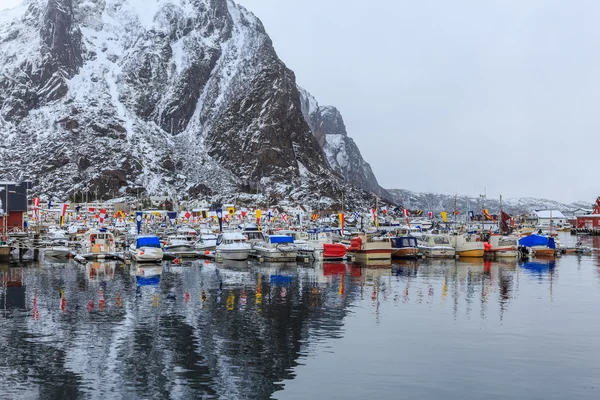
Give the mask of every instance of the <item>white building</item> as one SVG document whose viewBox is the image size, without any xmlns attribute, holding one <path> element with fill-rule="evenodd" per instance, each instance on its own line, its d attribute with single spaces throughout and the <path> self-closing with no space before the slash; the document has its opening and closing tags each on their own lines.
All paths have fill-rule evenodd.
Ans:
<svg viewBox="0 0 600 400">
<path fill-rule="evenodd" d="M 537 225 L 546 226 L 550 226 L 552 220 L 552 225 L 561 224 L 566 224 L 567 220 L 566 216 L 559 210 L 538 210 L 534 213 L 536 213 L 538 220 Z"/>
</svg>

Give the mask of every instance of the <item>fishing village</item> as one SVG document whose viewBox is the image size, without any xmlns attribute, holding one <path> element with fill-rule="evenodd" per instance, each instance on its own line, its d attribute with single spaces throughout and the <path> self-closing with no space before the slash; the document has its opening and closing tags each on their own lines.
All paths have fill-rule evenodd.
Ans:
<svg viewBox="0 0 600 400">
<path fill-rule="evenodd" d="M 250 208 L 226 203 L 216 208 L 197 208 L 173 210 L 173 205 L 167 197 L 154 198 L 156 208 L 142 209 L 138 201 L 131 203 L 124 198 L 86 203 L 59 203 L 28 197 L 30 182 L 6 182 L 2 183 L 5 209 L 2 218 L 2 241 L 0 252 L 5 260 L 30 258 L 36 261 L 41 257 L 71 259 L 84 264 L 89 261 L 116 259 L 126 262 L 145 263 L 160 263 L 164 260 L 175 263 L 191 258 L 201 258 L 242 263 L 251 258 L 268 263 L 351 261 L 377 267 L 390 265 L 392 259 L 442 258 L 497 259 L 555 258 L 563 254 L 591 254 L 591 249 L 578 243 L 574 246 L 564 246 L 557 237 L 558 232 L 572 232 L 576 234 L 595 234 L 600 216 L 600 197 L 593 211 L 569 221 L 559 210 L 542 210 L 537 212 L 537 221 L 509 215 L 501 209 L 492 215 L 487 208 L 477 214 L 472 210 L 443 211 L 435 216 L 432 211 L 414 210 L 374 204 L 373 208 L 331 213 L 284 201 L 272 208 Z"/>
</svg>

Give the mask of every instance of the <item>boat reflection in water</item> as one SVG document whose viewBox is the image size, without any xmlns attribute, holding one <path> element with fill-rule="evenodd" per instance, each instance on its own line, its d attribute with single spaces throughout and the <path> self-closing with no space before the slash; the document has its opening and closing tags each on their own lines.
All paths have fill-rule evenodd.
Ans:
<svg viewBox="0 0 600 400">
<path fill-rule="evenodd" d="M 511 322 L 510 329 L 520 329 L 512 322 L 522 317 L 520 311 L 545 302 L 531 302 L 530 298 L 551 298 L 549 279 L 571 258 L 565 257 L 555 262 L 517 264 L 513 262 L 450 259 L 364 263 L 326 262 L 305 267 L 297 264 L 242 262 L 215 263 L 207 260 L 186 261 L 183 266 L 170 263 L 126 266 L 117 262 L 46 265 L 42 268 L 0 268 L 0 350 L 0 371 L 11 369 L 20 373 L 0 381 L 0 391 L 9 398 L 33 397 L 42 392 L 51 397 L 103 397 L 150 398 L 166 392 L 175 398 L 271 398 L 296 378 L 303 388 L 331 383 L 332 371 L 319 364 L 323 346 L 329 348 L 348 336 L 355 341 L 358 333 L 346 331 L 348 325 L 377 339 L 367 352 L 378 351 L 377 343 L 388 330 L 390 341 L 401 337 L 412 343 L 435 343 L 443 353 L 468 343 L 480 343 L 470 334 L 485 338 L 490 329 L 495 340 L 515 340 L 501 324 Z M 355 345 L 351 354 L 337 348 L 328 357 L 346 357 L 369 363 L 370 357 Z M 299 372 L 302 363 L 324 369 L 329 378 L 313 377 L 309 383 Z M 383 341 L 386 354 L 411 358 L 416 354 Z M 387 365 L 368 364 L 369 368 L 381 373 L 390 372 Z M 348 399 L 354 394 L 346 389 L 347 382 L 336 387 Z M 106 381 L 115 383 L 106 387 L 98 386 L 98 370 Z M 422 360 L 427 360 L 428 352 L 418 352 Z M 567 265 L 565 270 L 573 274 L 578 270 Z M 567 283 L 590 280 L 564 279 Z M 454 352 L 444 361 L 463 354 Z M 440 360 L 433 357 L 428 361 L 433 365 Z M 551 308 L 535 309 L 543 313 Z M 501 342 L 503 350 L 511 347 Z M 468 357 L 461 362 L 473 362 Z"/>
</svg>

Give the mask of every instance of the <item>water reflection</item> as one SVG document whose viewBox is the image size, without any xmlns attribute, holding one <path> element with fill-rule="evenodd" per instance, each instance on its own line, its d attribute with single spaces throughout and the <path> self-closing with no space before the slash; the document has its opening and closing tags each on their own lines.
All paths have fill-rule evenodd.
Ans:
<svg viewBox="0 0 600 400">
<path fill-rule="evenodd" d="M 552 299 L 552 288 L 558 280 L 561 263 L 576 261 L 539 262 L 535 261 L 519 264 L 515 261 L 451 260 L 414 261 L 406 260 L 387 266 L 352 263 L 327 263 L 306 267 L 289 264 L 258 264 L 251 262 L 229 262 L 222 264 L 202 261 L 157 265 L 126 265 L 115 262 L 95 262 L 84 265 L 46 262 L 41 266 L 22 267 L 0 266 L 0 352 L 5 355 L 0 361 L 0 372 L 6 377 L 0 385 L 0 389 L 10 397 L 29 395 L 48 397 L 97 396 L 135 398 L 163 397 L 186 398 L 267 398 L 284 387 L 282 382 L 295 378 L 295 368 L 322 342 L 344 338 L 346 319 L 359 309 L 368 310 L 369 319 L 381 330 L 401 312 L 408 323 L 414 322 L 416 329 L 431 329 L 424 321 L 452 320 L 457 321 L 504 321 L 524 287 L 525 292 Z"/>
</svg>

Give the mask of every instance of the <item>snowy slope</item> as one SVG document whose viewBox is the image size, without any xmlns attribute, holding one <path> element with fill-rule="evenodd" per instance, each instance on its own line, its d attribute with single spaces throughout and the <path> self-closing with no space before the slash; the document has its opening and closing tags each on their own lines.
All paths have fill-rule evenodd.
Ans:
<svg viewBox="0 0 600 400">
<path fill-rule="evenodd" d="M 412 210 L 420 209 L 426 211 L 432 211 L 436 213 L 446 210 L 454 210 L 455 196 L 435 193 L 422 193 L 401 189 L 387 189 L 393 196 L 394 202 Z M 567 212 L 579 208 L 591 209 L 593 206 L 585 202 L 579 202 L 568 204 L 547 199 L 531 198 L 504 198 L 502 206 L 504 210 L 514 214 L 521 214 L 525 212 L 531 212 L 535 210 L 552 209 L 556 209 Z M 493 198 L 482 199 L 481 197 L 458 195 L 456 198 L 456 208 L 463 211 L 468 208 L 476 213 L 481 214 L 483 208 L 489 209 L 492 214 L 498 213 L 500 208 L 500 203 L 499 199 Z"/>
<path fill-rule="evenodd" d="M 294 75 L 278 58 L 260 21 L 243 7 L 225 0 L 26 0 L 20 7 L 0 13 L 0 155 L 6 175 L 16 179 L 30 177 L 37 181 L 36 191 L 61 197 L 78 192 L 98 190 L 101 195 L 111 191 L 151 193 L 175 192 L 181 197 L 205 195 L 232 195 L 239 191 L 271 191 L 300 197 L 314 191 L 313 197 L 338 193 L 343 184 L 331 171 L 325 155 L 303 118 Z"/>
</svg>

